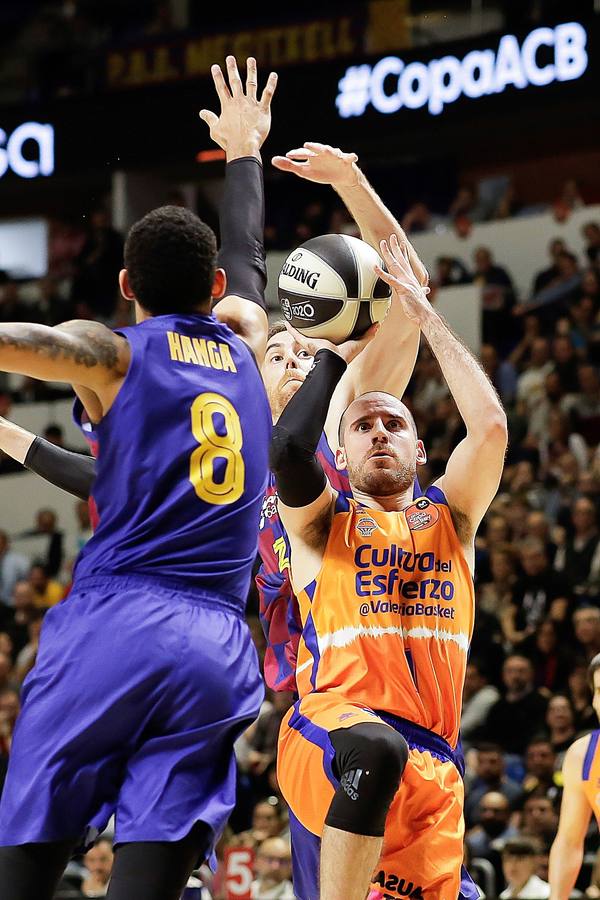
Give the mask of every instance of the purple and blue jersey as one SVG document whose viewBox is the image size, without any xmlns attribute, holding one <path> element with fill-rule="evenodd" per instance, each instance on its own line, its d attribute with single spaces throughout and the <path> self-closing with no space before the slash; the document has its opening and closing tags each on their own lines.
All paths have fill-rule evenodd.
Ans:
<svg viewBox="0 0 600 900">
<path fill-rule="evenodd" d="M 130 342 L 131 360 L 127 376 L 110 410 L 97 426 L 86 421 L 80 402 L 76 402 L 75 417 L 98 458 L 96 479 L 91 495 L 98 516 L 94 535 L 83 549 L 76 564 L 75 577 L 130 574 L 157 576 L 185 582 L 187 588 L 234 600 L 241 608 L 245 606 L 257 544 L 257 527 L 267 476 L 271 415 L 259 371 L 249 348 L 225 325 L 208 315 L 163 315 L 119 331 Z"/>
<path fill-rule="evenodd" d="M 264 665 L 264 675 L 268 688 L 279 691 L 296 691 L 295 673 L 298 645 L 302 630 L 302 623 L 297 599 L 293 591 L 290 576 L 290 547 L 287 535 L 278 513 L 277 498 L 274 474 L 270 473 L 261 511 L 259 527 L 259 550 L 261 565 L 256 577 L 256 583 L 259 595 L 259 615 L 267 641 Z M 316 455 L 332 487 L 343 496 L 352 496 L 347 471 L 336 468 L 333 454 L 323 432 L 318 445 Z"/>
</svg>

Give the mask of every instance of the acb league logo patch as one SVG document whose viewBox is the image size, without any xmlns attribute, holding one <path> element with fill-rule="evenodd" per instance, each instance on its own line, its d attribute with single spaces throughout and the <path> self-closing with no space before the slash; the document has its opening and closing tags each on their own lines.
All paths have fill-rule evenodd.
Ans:
<svg viewBox="0 0 600 900">
<path fill-rule="evenodd" d="M 439 518 L 439 511 L 427 498 L 421 498 L 406 510 L 406 520 L 410 529 L 415 531 L 427 529 L 437 522 Z"/>
<path fill-rule="evenodd" d="M 361 515 L 356 524 L 356 531 L 363 537 L 370 537 L 374 531 L 379 527 L 372 517 L 367 515 Z"/>
</svg>

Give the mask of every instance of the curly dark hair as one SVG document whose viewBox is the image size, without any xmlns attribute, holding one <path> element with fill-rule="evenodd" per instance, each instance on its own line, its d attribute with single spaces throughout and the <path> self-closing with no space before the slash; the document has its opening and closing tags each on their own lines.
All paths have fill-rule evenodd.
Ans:
<svg viewBox="0 0 600 900">
<path fill-rule="evenodd" d="M 154 209 L 131 227 L 125 244 L 124 259 L 131 288 L 140 305 L 153 315 L 183 313 L 207 311 L 210 305 L 211 289 L 215 275 L 217 251 L 215 233 L 192 212 L 182 207 L 168 205 Z"/>
</svg>

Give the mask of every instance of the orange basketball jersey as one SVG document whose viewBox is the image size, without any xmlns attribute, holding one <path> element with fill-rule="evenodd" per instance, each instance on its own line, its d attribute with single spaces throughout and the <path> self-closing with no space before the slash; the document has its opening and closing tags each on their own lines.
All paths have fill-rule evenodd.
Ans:
<svg viewBox="0 0 600 900">
<path fill-rule="evenodd" d="M 402 511 L 390 513 L 361 507 L 356 501 L 339 497 L 321 569 L 315 580 L 298 594 L 303 626 L 296 673 L 300 697 L 312 692 L 337 692 L 344 700 L 410 720 L 442 736 L 454 748 L 459 734 L 464 675 L 474 619 L 474 591 L 472 578 L 452 521 L 450 510 L 441 489 L 433 487 Z"/>
<path fill-rule="evenodd" d="M 582 778 L 584 790 L 594 814 L 600 825 L 600 729 L 591 733 L 583 765 Z"/>
</svg>

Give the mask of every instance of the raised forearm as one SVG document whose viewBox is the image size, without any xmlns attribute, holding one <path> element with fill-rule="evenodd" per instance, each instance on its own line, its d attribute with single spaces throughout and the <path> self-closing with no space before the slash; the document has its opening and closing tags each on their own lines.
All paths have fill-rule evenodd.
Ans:
<svg viewBox="0 0 600 900">
<path fill-rule="evenodd" d="M 423 285 L 428 284 L 428 273 L 399 223 L 377 194 L 362 171 L 355 166 L 356 178 L 355 183 L 334 184 L 332 185 L 344 203 L 356 222 L 365 241 L 378 250 L 380 241 L 389 238 L 390 234 L 396 233 L 400 241 L 407 246 L 411 266 L 419 282 Z"/>
<path fill-rule="evenodd" d="M 505 415 L 496 391 L 473 355 L 453 333 L 445 322 L 433 308 L 429 308 L 421 317 L 421 329 L 439 365 L 463 420 L 469 432 L 475 432 L 492 424 L 496 421 L 505 422 Z"/>
</svg>

